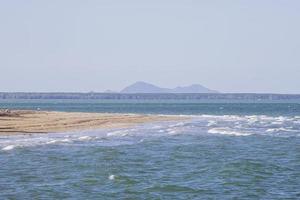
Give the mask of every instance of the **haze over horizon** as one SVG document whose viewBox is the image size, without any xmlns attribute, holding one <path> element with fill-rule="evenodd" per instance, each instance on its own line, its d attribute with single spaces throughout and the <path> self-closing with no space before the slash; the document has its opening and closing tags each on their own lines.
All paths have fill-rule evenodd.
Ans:
<svg viewBox="0 0 300 200">
<path fill-rule="evenodd" d="M 195 84 L 200 84 L 210 89 L 226 93 L 300 93 L 300 29 L 299 25 L 300 15 L 300 1 L 293 0 L 287 1 L 276 0 L 230 1 L 200 1 L 158 0 L 146 1 L 130 0 L 125 2 L 120 0 L 86 1 L 77 1 L 65 0 L 61 1 L 14 0 L 0 2 L 0 21 L 1 25 L 0 38 L 0 92 L 101 92 L 107 90 L 119 91 L 137 81 L 144 81 L 165 88 Z"/>
</svg>

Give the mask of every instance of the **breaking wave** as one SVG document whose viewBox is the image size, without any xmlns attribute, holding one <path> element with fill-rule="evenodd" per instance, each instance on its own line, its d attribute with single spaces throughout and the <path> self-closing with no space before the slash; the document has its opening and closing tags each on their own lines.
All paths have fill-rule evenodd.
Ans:
<svg viewBox="0 0 300 200">
<path fill-rule="evenodd" d="M 76 132 L 45 134 L 33 134 L 29 136 L 25 135 L 15 136 L 0 136 L 0 151 L 4 151 L 8 152 L 23 147 L 46 145 L 82 145 L 86 143 L 95 143 L 103 145 L 117 145 L 130 144 L 138 142 L 143 142 L 145 139 L 153 137 L 169 137 L 186 134 L 199 135 L 205 135 L 236 136 L 246 136 L 255 135 L 279 137 L 300 137 L 300 116 L 278 116 L 278 117 L 262 115 L 251 115 L 247 116 L 233 115 L 195 115 L 193 116 L 186 116 L 180 121 L 151 123 L 137 126 L 133 128 L 116 129 L 108 130 L 99 130 Z"/>
<path fill-rule="evenodd" d="M 244 132 L 240 132 L 233 130 L 229 128 L 223 127 L 225 128 L 213 128 L 208 130 L 208 133 L 217 134 L 227 135 L 242 136 L 247 136 L 252 134 L 250 133 Z"/>
</svg>

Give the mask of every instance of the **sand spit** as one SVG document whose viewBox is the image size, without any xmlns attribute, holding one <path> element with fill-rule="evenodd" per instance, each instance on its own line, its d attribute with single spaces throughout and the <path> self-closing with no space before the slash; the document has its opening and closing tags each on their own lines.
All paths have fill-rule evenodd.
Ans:
<svg viewBox="0 0 300 200">
<path fill-rule="evenodd" d="M 159 121 L 163 121 L 178 120 L 178 117 L 168 116 L 151 115 L 133 114 L 118 114 L 96 113 L 72 112 L 41 111 L 25 110 L 0 110 L 0 135 L 8 135 L 25 134 L 40 133 L 61 132 L 81 130 L 95 129 L 106 128 L 121 128 L 130 126 L 142 123 Z"/>
</svg>

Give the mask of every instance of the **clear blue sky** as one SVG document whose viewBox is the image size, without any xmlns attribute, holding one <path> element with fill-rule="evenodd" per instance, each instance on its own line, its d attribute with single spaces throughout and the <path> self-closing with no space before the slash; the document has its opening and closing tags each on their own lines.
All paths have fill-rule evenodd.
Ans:
<svg viewBox="0 0 300 200">
<path fill-rule="evenodd" d="M 224 92 L 255 92 L 300 93 L 300 0 L 236 0 L 232 1 L 196 0 L 118 0 L 51 0 L 45 1 L 1 0 L 0 5 L 0 91 L 102 91 L 107 89 L 120 90 L 125 86 L 139 80 L 146 81 L 164 87 L 172 87 L 197 83 Z"/>
</svg>

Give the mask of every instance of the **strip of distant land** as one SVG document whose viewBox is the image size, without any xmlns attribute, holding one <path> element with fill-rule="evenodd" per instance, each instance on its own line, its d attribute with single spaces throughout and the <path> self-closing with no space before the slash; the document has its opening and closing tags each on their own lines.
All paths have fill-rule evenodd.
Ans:
<svg viewBox="0 0 300 200">
<path fill-rule="evenodd" d="M 0 110 L 0 135 L 30 134 L 35 133 L 45 133 L 73 131 L 93 129 L 112 128 L 120 128 L 132 126 L 141 123 L 161 121 L 178 120 L 180 117 L 172 116 L 146 115 L 130 114 L 113 114 L 91 113 L 69 112 L 38 111 L 24 110 L 9 110 Z"/>
<path fill-rule="evenodd" d="M 18 92 L 14 93 L 6 92 L 0 92 L 0 99 L 92 99 L 115 100 L 121 99 L 128 100 L 178 100 L 176 99 L 183 100 L 259 100 L 300 100 L 300 94 L 266 94 L 244 93 L 188 93 L 182 94 L 178 93 L 174 94 L 168 93 L 151 93 L 135 94 L 113 93 L 96 93 L 92 92 L 86 93 L 36 93 Z"/>
</svg>

